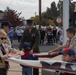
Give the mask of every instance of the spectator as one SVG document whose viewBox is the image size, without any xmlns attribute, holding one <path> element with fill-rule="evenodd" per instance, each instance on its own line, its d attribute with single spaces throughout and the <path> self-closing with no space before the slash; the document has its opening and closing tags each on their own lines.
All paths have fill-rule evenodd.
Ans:
<svg viewBox="0 0 76 75">
<path fill-rule="evenodd" d="M 12 27 L 8 33 L 9 39 L 10 37 L 11 45 L 13 42 L 14 30 Z"/>
<path fill-rule="evenodd" d="M 44 44 L 44 42 L 45 32 L 43 28 L 41 28 L 40 33 L 40 44 Z"/>
<path fill-rule="evenodd" d="M 59 45 L 62 45 L 63 43 L 63 35 L 61 35 L 59 41 L 58 40 Z"/>
<path fill-rule="evenodd" d="M 16 31 L 18 40 L 18 43 L 20 43 L 22 36 L 22 30 L 18 27 Z"/>
<path fill-rule="evenodd" d="M 50 43 L 53 44 L 53 40 L 52 29 L 50 28 L 48 28 L 46 34 L 47 40 L 47 44 L 50 45 Z"/>
<path fill-rule="evenodd" d="M 58 33 L 58 40 L 59 42 L 60 38 L 63 34 L 63 29 L 61 28 L 59 28 Z"/>
<path fill-rule="evenodd" d="M 52 35 L 53 33 L 53 42 L 56 43 L 57 43 L 57 30 L 55 25 L 53 28 Z"/>
</svg>

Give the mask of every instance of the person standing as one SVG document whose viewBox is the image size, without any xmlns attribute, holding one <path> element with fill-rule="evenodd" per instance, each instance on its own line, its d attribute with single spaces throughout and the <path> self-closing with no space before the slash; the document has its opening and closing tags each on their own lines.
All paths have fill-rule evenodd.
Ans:
<svg viewBox="0 0 76 75">
<path fill-rule="evenodd" d="M 53 40 L 52 37 L 53 39 L 52 34 L 52 29 L 50 28 L 49 27 L 46 34 L 47 38 L 47 44 L 50 45 L 50 43 L 53 44 Z"/>
<path fill-rule="evenodd" d="M 13 42 L 14 30 L 12 27 L 8 33 L 9 39 L 10 37 L 11 45 Z"/>
<path fill-rule="evenodd" d="M 35 52 L 36 53 L 40 52 L 39 49 L 39 33 L 37 29 L 33 27 L 34 23 L 33 20 L 29 19 L 27 21 L 27 25 L 28 27 L 24 30 L 22 38 L 20 43 L 19 48 L 21 50 L 24 43 L 25 42 L 26 42 L 30 43 L 31 51 L 29 52 Z M 38 69 L 34 68 L 33 71 L 33 75 L 38 75 L 39 71 L 38 73 Z M 37 58 L 37 60 L 38 60 L 38 59 Z"/>
<path fill-rule="evenodd" d="M 20 43 L 22 36 L 22 30 L 18 27 L 16 31 L 18 40 L 18 43 Z"/>
<path fill-rule="evenodd" d="M 5 43 L 6 43 L 10 46 L 11 46 L 11 42 L 8 36 L 8 33 L 10 29 L 12 26 L 8 21 L 3 22 L 1 23 L 1 27 L 0 31 L 1 31 L 5 34 L 7 38 L 6 37 Z"/>
<path fill-rule="evenodd" d="M 44 44 L 45 32 L 45 31 L 42 27 L 40 30 L 40 44 Z"/>
<path fill-rule="evenodd" d="M 52 32 L 53 36 L 53 42 L 56 43 L 57 43 L 57 30 L 55 25 Z"/>
</svg>

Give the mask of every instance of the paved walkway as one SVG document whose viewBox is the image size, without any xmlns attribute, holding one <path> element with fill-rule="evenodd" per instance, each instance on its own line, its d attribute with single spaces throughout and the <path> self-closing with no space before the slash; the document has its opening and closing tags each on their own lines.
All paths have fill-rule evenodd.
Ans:
<svg viewBox="0 0 76 75">
<path fill-rule="evenodd" d="M 10 68 L 8 72 L 8 75 L 22 75 L 21 72 L 21 66 L 18 64 L 11 62 L 10 63 Z"/>
</svg>

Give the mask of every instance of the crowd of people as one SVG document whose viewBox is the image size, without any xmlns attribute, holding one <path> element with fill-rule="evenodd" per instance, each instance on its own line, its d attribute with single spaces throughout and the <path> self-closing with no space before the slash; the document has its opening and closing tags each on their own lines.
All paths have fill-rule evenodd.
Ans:
<svg viewBox="0 0 76 75">
<path fill-rule="evenodd" d="M 51 45 L 49 44 L 53 45 L 53 43 L 57 43 L 61 45 L 63 44 L 63 31 L 62 27 L 56 28 L 56 26 L 53 26 L 53 28 L 51 27 L 47 27 L 45 30 L 42 26 L 40 29 L 37 29 L 39 33 L 39 44 L 42 45 L 46 44 L 47 45 Z M 25 29 L 26 28 L 21 29 L 23 28 L 17 27 L 15 30 L 12 26 L 8 33 L 8 35 L 12 44 L 13 44 L 13 40 L 16 39 L 18 40 L 18 43 L 20 43 L 23 33 Z M 34 26 L 34 28 L 35 28 L 35 27 Z"/>
<path fill-rule="evenodd" d="M 9 68 L 9 62 L 6 62 L 5 59 L 9 58 L 9 53 L 11 52 L 15 52 L 13 53 L 19 54 L 21 55 L 21 59 L 26 60 L 26 59 L 29 60 L 37 60 L 39 59 L 31 54 L 34 53 L 40 53 L 39 48 L 39 44 L 43 44 L 45 43 L 43 42 L 47 42 L 44 44 L 49 44 L 48 45 L 55 43 L 59 43 L 61 45 L 59 46 L 58 47 L 54 49 L 49 51 L 48 53 L 49 55 L 53 55 L 62 54 L 63 56 L 62 60 L 67 62 L 74 63 L 76 60 L 76 38 L 75 33 L 76 35 L 76 30 L 73 28 L 68 28 L 66 31 L 67 36 L 69 40 L 68 39 L 65 45 L 63 45 L 63 32 L 62 28 L 58 28 L 60 29 L 58 30 L 55 25 L 53 28 L 48 28 L 45 30 L 42 28 L 41 27 L 38 31 L 35 27 L 34 29 L 34 24 L 33 20 L 29 19 L 28 21 L 27 19 L 27 28 L 23 29 L 25 30 L 23 32 L 19 27 L 16 31 L 12 28 L 11 29 L 11 24 L 8 22 L 4 22 L 1 24 L 0 35 L 0 60 L 4 62 L 0 62 L 1 63 L 0 66 L 0 75 L 7 75 L 7 72 Z M 39 70 L 37 68 L 33 68 L 33 69 L 29 67 L 21 65 L 22 67 L 22 75 L 39 75 Z M 19 45 L 18 49 L 16 49 L 12 48 L 13 39 L 15 31 L 17 33 L 17 34 Z M 62 75 L 72 75 L 74 74 L 63 73 L 59 73 Z"/>
<path fill-rule="evenodd" d="M 39 31 L 40 35 L 40 44 L 48 44 L 49 45 L 55 43 L 59 43 L 61 46 L 63 44 L 63 40 L 62 35 L 63 35 L 63 31 L 62 27 L 61 27 L 57 29 L 55 25 L 53 28 L 49 27 L 48 26 L 45 30 L 42 28 L 41 27 Z"/>
</svg>

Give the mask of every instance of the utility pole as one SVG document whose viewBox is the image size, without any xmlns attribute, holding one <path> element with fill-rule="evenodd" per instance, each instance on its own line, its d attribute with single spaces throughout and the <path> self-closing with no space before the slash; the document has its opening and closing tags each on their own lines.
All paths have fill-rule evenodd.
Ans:
<svg viewBox="0 0 76 75">
<path fill-rule="evenodd" d="M 39 28 L 41 28 L 41 0 L 39 0 Z"/>
</svg>

